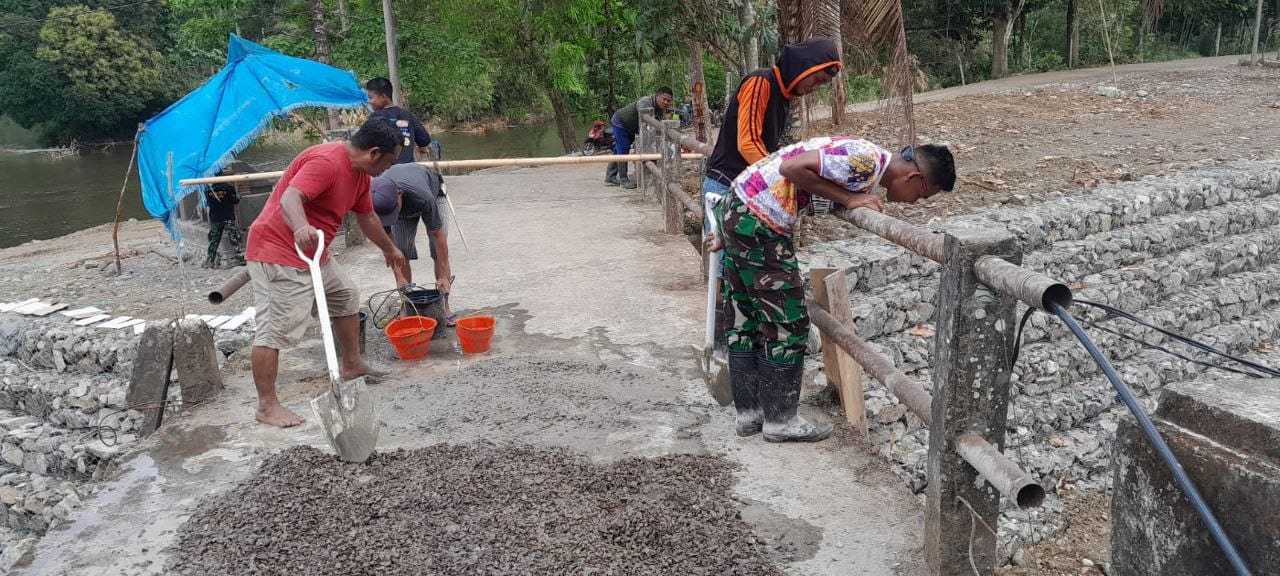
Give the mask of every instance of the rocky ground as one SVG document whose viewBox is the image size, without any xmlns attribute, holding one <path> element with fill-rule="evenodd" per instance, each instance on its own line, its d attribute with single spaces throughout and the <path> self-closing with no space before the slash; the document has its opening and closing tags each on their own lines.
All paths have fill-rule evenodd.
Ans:
<svg viewBox="0 0 1280 576">
<path fill-rule="evenodd" d="M 653 459 L 633 458 L 602 465 L 565 450 L 479 444 L 437 445 L 376 455 L 365 467 L 342 464 L 326 453 L 310 448 L 291 448 L 269 459 L 255 477 L 237 489 L 206 500 L 184 527 L 167 573 L 178 575 L 413 574 L 433 575 L 650 574 L 715 575 L 733 573 L 781 576 L 739 511 L 741 505 L 730 496 L 733 465 L 715 456 L 674 455 Z"/>
<path fill-rule="evenodd" d="M 919 223 L 1005 206 L 1029 205 L 1053 198 L 1089 194 L 1097 185 L 1214 166 L 1235 160 L 1268 158 L 1278 152 L 1271 129 L 1280 121 L 1280 96 L 1275 91 L 1280 69 L 1227 66 L 1201 70 L 1152 72 L 1120 75 L 1118 82 L 1109 79 L 1033 85 L 1006 92 L 931 101 L 915 105 L 918 143 L 947 143 L 955 155 L 959 177 L 956 192 L 910 206 L 887 205 L 886 213 Z M 899 141 L 893 120 L 878 113 L 851 114 L 846 124 L 834 128 L 828 119 L 812 125 L 812 134 L 854 134 L 887 144 Z M 802 244 L 845 238 L 859 233 L 850 224 L 822 215 L 807 222 Z"/>
</svg>

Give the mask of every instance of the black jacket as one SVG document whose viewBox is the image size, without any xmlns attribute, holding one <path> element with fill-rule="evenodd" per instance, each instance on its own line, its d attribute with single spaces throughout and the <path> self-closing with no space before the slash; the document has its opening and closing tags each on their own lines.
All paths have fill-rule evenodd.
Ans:
<svg viewBox="0 0 1280 576">
<path fill-rule="evenodd" d="M 800 81 L 817 71 L 841 67 L 839 52 L 834 42 L 826 38 L 815 38 L 798 44 L 785 46 L 775 66 L 769 69 L 756 70 L 745 77 L 729 103 L 712 156 L 708 161 L 706 176 L 728 185 L 747 167 L 776 151 L 787 124 L 793 90 Z"/>
</svg>

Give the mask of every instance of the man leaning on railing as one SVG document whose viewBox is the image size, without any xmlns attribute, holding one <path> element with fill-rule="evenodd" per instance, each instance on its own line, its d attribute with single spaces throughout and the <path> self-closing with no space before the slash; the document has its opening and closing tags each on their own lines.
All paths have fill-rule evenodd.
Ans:
<svg viewBox="0 0 1280 576">
<path fill-rule="evenodd" d="M 819 441 L 830 435 L 832 424 L 812 424 L 797 414 L 809 326 L 804 287 L 791 238 L 800 212 L 815 194 L 846 208 L 882 209 L 882 201 L 873 192 L 877 185 L 885 189 L 887 201 L 910 203 L 953 188 L 955 180 L 954 159 L 945 146 L 907 147 L 897 156 L 866 140 L 841 137 L 820 137 L 788 146 L 746 168 L 732 183 L 729 195 L 717 205 L 715 233 L 707 245 L 710 250 L 724 249 L 723 298 L 733 310 L 722 326 L 729 346 L 729 378 L 736 410 L 737 435 L 748 436 L 762 431 L 766 442 Z"/>
</svg>

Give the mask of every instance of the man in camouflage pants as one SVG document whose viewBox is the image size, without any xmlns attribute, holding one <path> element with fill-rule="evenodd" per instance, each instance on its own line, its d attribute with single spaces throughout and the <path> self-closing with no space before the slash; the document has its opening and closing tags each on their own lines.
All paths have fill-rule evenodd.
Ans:
<svg viewBox="0 0 1280 576">
<path fill-rule="evenodd" d="M 762 431 L 766 442 L 819 441 L 831 434 L 832 424 L 814 424 L 797 415 L 809 325 L 803 283 L 792 240 L 795 224 L 814 193 L 847 208 L 882 209 L 881 199 L 872 193 L 877 185 L 886 189 L 886 200 L 897 202 L 912 202 L 952 188 L 956 177 L 951 153 L 943 146 L 908 147 L 896 155 L 862 139 L 821 137 L 811 139 L 783 148 L 753 165 L 735 179 L 729 195 L 717 206 L 721 230 L 708 247 L 713 250 L 723 246 L 725 256 L 723 294 L 732 309 L 723 326 L 728 337 L 730 380 L 737 412 L 737 434 L 745 437 Z"/>
</svg>

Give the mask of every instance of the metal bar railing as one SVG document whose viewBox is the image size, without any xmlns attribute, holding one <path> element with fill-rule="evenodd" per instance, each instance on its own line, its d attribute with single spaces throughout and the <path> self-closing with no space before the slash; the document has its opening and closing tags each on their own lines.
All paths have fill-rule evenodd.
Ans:
<svg viewBox="0 0 1280 576">
<path fill-rule="evenodd" d="M 700 141 L 691 135 L 684 134 L 676 130 L 672 130 L 663 125 L 662 122 L 651 116 L 645 116 L 642 117 L 643 122 L 657 129 L 665 132 L 668 138 L 676 140 L 680 145 L 693 151 L 699 153 L 709 156 L 713 150 L 712 145 Z"/>
<path fill-rule="evenodd" d="M 831 211 L 832 215 L 936 262 L 943 263 L 945 259 L 942 236 L 925 229 L 868 208 L 849 209 L 839 208 Z"/>
<path fill-rule="evenodd" d="M 901 402 L 928 427 L 933 424 L 932 411 L 933 397 L 920 385 L 897 369 L 888 358 L 877 352 L 820 306 L 810 303 L 808 309 L 811 319 L 823 334 L 857 361 L 867 373 L 880 382 Z M 970 433 L 957 437 L 956 450 L 958 454 L 1004 495 L 1015 501 L 1020 508 L 1038 507 L 1044 501 L 1045 493 L 1042 485 L 979 435 Z"/>
</svg>

